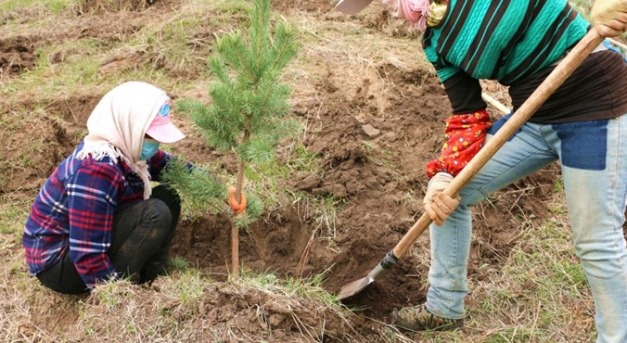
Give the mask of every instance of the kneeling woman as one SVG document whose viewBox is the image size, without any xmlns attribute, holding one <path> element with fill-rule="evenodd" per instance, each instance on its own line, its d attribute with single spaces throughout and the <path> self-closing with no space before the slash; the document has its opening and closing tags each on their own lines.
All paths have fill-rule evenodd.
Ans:
<svg viewBox="0 0 627 343">
<path fill-rule="evenodd" d="M 76 294 L 87 292 L 99 283 L 120 278 L 127 278 L 136 283 L 150 282 L 165 271 L 169 249 L 180 213 L 180 199 L 175 192 L 163 186 L 151 188 L 150 180 L 158 181 L 160 173 L 172 156 L 159 149 L 159 143 L 173 143 L 185 137 L 171 122 L 169 113 L 170 99 L 163 90 L 144 82 L 127 82 L 109 91 L 96 106 L 87 122 L 88 134 L 71 155 L 61 162 L 44 184 L 34 203 L 23 234 L 23 244 L 30 273 L 36 276 L 43 285 L 59 293 Z"/>
</svg>

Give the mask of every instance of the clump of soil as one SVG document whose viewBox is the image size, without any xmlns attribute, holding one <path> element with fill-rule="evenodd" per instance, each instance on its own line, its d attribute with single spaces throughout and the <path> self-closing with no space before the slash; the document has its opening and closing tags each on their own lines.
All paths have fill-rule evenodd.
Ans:
<svg viewBox="0 0 627 343">
<path fill-rule="evenodd" d="M 4 39 L 0 39 L 0 82 L 3 78 L 16 76 L 29 69 L 33 68 L 36 63 L 36 57 L 34 53 L 35 46 L 30 38 L 22 36 L 17 36 Z"/>
</svg>

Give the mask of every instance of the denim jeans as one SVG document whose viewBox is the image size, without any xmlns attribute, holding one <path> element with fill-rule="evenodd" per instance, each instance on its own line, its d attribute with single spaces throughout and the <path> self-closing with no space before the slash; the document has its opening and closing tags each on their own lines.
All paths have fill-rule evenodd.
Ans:
<svg viewBox="0 0 627 343">
<path fill-rule="evenodd" d="M 128 278 L 135 283 L 143 283 L 152 281 L 159 275 L 164 274 L 166 269 L 169 249 L 174 235 L 180 212 L 180 197 L 172 190 L 161 185 L 152 189 L 152 198 L 117 209 L 114 215 L 114 224 L 111 245 L 107 253 L 120 278 Z M 66 294 L 78 294 L 88 292 L 87 287 L 76 270 L 72 261 L 67 253 L 56 265 L 36 275 L 42 284 L 55 291 Z"/>
<path fill-rule="evenodd" d="M 576 254 L 580 260 L 594 298 L 598 336 L 597 343 L 627 343 L 627 250 L 622 227 L 625 220 L 625 211 L 627 192 L 627 114 L 615 119 L 608 120 L 549 125 L 526 123 L 467 184 L 460 192 L 461 203 L 440 228 L 433 224 L 430 228 L 431 250 L 431 264 L 428 278 L 427 309 L 437 315 L 448 318 L 459 319 L 465 316 L 464 299 L 468 292 L 466 280 L 472 229 L 471 206 L 484 199 L 490 194 L 558 160 L 560 163 Z M 492 135 L 500 126 L 498 121 L 491 130 Z"/>
</svg>

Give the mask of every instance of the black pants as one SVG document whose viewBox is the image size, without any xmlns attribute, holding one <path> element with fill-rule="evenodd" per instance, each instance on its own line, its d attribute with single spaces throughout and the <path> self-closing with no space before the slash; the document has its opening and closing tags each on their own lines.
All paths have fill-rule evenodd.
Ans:
<svg viewBox="0 0 627 343">
<path fill-rule="evenodd" d="M 133 283 L 143 283 L 152 281 L 159 275 L 164 274 L 167 266 L 168 252 L 173 238 L 180 213 L 180 198 L 176 192 L 164 186 L 160 185 L 152 189 L 152 198 L 118 209 L 114 215 L 114 225 L 112 235 L 112 243 L 107 253 L 119 276 L 130 279 Z M 76 270 L 67 252 L 64 257 L 55 265 L 36 276 L 42 284 L 55 291 L 66 294 L 78 294 L 88 292 L 87 287 Z"/>
</svg>

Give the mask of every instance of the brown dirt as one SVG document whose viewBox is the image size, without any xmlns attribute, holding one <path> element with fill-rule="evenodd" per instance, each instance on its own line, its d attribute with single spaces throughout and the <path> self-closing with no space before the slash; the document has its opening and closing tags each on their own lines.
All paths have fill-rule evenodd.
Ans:
<svg viewBox="0 0 627 343">
<path fill-rule="evenodd" d="M 335 293 L 344 285 L 363 276 L 375 266 L 422 214 L 420 202 L 427 182 L 424 172 L 425 163 L 434 156 L 442 141 L 442 123 L 450 112 L 448 101 L 434 74 L 417 69 L 407 72 L 391 64 L 381 63 L 374 73 L 352 81 L 359 85 L 353 89 L 344 89 L 340 68 L 330 61 L 321 60 L 314 67 L 321 76 L 310 81 L 315 93 L 308 101 L 294 103 L 292 114 L 303 121 L 316 122 L 317 129 L 308 133 L 304 146 L 321 158 L 319 174 L 299 173 L 284 182 L 290 190 L 307 193 L 314 199 L 332 199 L 339 205 L 333 230 L 322 224 L 306 203 L 298 202 L 271 209 L 241 237 L 241 260 L 245 267 L 259 271 L 273 271 L 280 275 L 311 276 L 328 270 L 325 288 Z M 553 181 L 560 176 L 558 166 L 553 166 L 513 185 L 493 197 L 491 203 L 477 206 L 469 278 L 477 280 L 486 277 L 486 270 L 497 271 L 518 239 L 521 226 L 535 218 L 546 218 L 547 208 L 542 204 L 552 200 Z M 0 194 L 16 192 L 32 196 L 53 168 L 72 150 L 91 110 L 103 94 L 73 94 L 41 104 L 25 98 L 8 106 L 0 106 L 2 116 L 14 115 L 16 108 L 33 109 L 43 107 L 63 120 L 26 124 L 18 132 L 0 130 L 0 139 L 8 148 L 4 152 L 6 160 L 25 153 L 24 145 L 34 130 L 52 144 L 38 156 L 36 169 L 11 170 L 11 177 L 0 183 Z M 150 23 L 151 17 L 164 15 L 178 4 L 175 0 L 159 2 L 127 21 L 118 14 L 109 13 L 106 19 L 98 14 L 80 14 L 61 31 L 51 30 L 44 36 L 0 36 L 0 78 L 14 78 L 35 66 L 35 48 L 44 42 L 63 42 L 87 35 L 107 41 L 131 35 Z M 370 287 L 349 302 L 367 317 L 387 322 L 393 308 L 424 301 L 428 263 L 428 237 L 420 237 L 407 257 Z M 226 278 L 230 257 L 230 224 L 225 216 L 207 216 L 181 222 L 172 253 L 185 258 L 220 281 Z M 281 299 L 255 299 L 263 295 L 252 293 L 239 294 L 226 286 L 205 300 L 208 306 L 200 308 L 215 326 L 227 322 L 243 329 L 257 316 L 249 304 L 268 303 L 267 324 L 288 333 L 294 329 L 289 309 L 282 307 Z M 173 77 L 190 77 L 196 70 L 176 70 L 165 61 L 157 63 L 155 51 L 103 60 L 102 71 L 130 69 L 146 63 L 170 71 Z M 227 171 L 234 171 L 234 160 L 205 147 L 199 135 L 192 135 L 177 148 L 191 160 L 202 162 L 219 159 Z M 333 20 L 329 0 L 307 1 L 273 1 L 273 8 L 278 12 L 307 11 L 309 15 Z M 297 315 L 301 320 L 314 322 L 317 311 L 302 303 Z M 384 27 L 388 21 L 383 16 L 361 20 L 370 28 Z M 62 63 L 66 57 L 81 51 L 60 50 L 50 57 L 53 63 Z M 329 331 L 348 330 L 340 320 L 331 321 Z M 361 323 L 359 318 L 350 323 L 368 335 L 369 325 Z M 209 39 L 215 30 L 208 23 L 200 38 Z M 199 57 L 208 54 L 208 46 L 198 50 Z M 331 336 L 340 339 L 351 336 L 335 332 Z M 190 94 L 172 94 L 176 99 Z M 185 131 L 190 124 L 180 122 Z M 382 83 L 387 91 L 381 92 Z"/>
<path fill-rule="evenodd" d="M 35 64 L 34 45 L 28 37 L 18 36 L 0 40 L 0 80 L 4 77 L 10 77 L 18 74 L 25 70 L 32 68 Z"/>
</svg>

